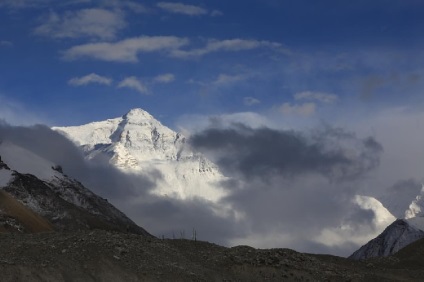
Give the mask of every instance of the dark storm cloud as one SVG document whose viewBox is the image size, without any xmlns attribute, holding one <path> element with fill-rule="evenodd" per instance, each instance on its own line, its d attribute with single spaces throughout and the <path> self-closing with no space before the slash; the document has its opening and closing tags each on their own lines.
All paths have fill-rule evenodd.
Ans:
<svg viewBox="0 0 424 282">
<path fill-rule="evenodd" d="M 414 179 L 409 179 L 405 180 L 400 180 L 393 184 L 393 185 L 386 189 L 384 193 L 379 199 L 386 208 L 390 210 L 393 215 L 398 218 L 402 218 L 405 216 L 405 212 L 409 207 L 411 203 L 420 193 L 422 185 L 418 181 Z"/>
<path fill-rule="evenodd" d="M 149 176 L 130 175 L 124 174 L 108 164 L 107 159 L 97 158 L 95 162 L 87 162 L 84 158 L 81 150 L 74 145 L 70 140 L 46 126 L 42 125 L 37 125 L 28 127 L 18 126 L 11 126 L 1 121 L 0 126 L 0 141 L 5 142 L 9 142 L 26 149 L 37 155 L 58 165 L 62 166 L 64 173 L 80 181 L 90 189 L 104 197 L 113 198 L 125 197 L 127 195 L 132 196 L 145 193 L 154 186 L 155 177 L 160 177 L 157 172 L 152 172 Z"/>
<path fill-rule="evenodd" d="M 363 210 L 352 201 L 366 175 L 378 166 L 383 147 L 373 138 L 359 138 L 354 134 L 341 129 L 327 126 L 306 133 L 290 130 L 276 130 L 268 128 L 251 128 L 240 124 L 224 127 L 215 122 L 212 127 L 193 136 L 190 143 L 192 147 L 204 153 L 215 161 L 223 172 L 230 178 L 221 184 L 231 192 L 223 201 L 245 216 L 244 233 L 249 234 L 261 234 L 264 238 L 272 234 L 276 239 L 283 235 L 289 238 L 286 244 L 303 251 L 312 251 L 307 246 L 327 252 L 346 255 L 353 250 L 354 244 L 348 241 L 342 244 L 331 244 L 331 238 L 323 239 L 327 243 L 316 241 L 323 229 L 331 229 L 343 223 L 349 225 L 357 237 L 376 230 L 373 221 L 375 214 L 369 210 Z M 275 239 L 275 244 L 285 244 Z"/>
<path fill-rule="evenodd" d="M 254 129 L 240 124 L 235 124 L 229 128 L 211 128 L 191 137 L 191 144 L 194 148 L 212 156 L 224 172 L 233 176 L 240 174 L 247 179 L 258 177 L 266 180 L 275 175 L 289 177 L 311 173 L 319 173 L 335 180 L 358 177 L 377 166 L 382 147 L 378 142 L 371 138 L 360 140 L 353 135 L 338 129 L 328 128 L 315 132 L 313 138 L 309 138 L 300 132 L 276 130 L 267 128 Z M 353 143 L 357 147 L 353 155 L 346 143 Z"/>
</svg>

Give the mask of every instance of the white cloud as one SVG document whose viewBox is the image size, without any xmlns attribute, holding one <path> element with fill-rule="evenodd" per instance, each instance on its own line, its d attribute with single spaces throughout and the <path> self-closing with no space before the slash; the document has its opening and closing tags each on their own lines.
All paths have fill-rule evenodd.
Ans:
<svg viewBox="0 0 424 282">
<path fill-rule="evenodd" d="M 112 79 L 98 75 L 94 73 L 92 73 L 82 77 L 77 77 L 73 78 L 68 81 L 68 84 L 74 86 L 81 86 L 94 83 L 97 84 L 107 85 L 111 85 L 112 81 Z"/>
<path fill-rule="evenodd" d="M 214 10 L 209 14 L 214 17 L 220 16 L 223 16 L 224 15 L 222 11 L 217 10 Z"/>
<path fill-rule="evenodd" d="M 172 56 L 179 58 L 186 58 L 199 57 L 210 53 L 223 51 L 230 52 L 243 51 L 256 49 L 260 48 L 281 49 L 282 45 L 279 43 L 267 41 L 250 40 L 242 39 L 236 39 L 220 40 L 210 39 L 207 43 L 203 48 L 194 49 L 190 50 L 177 50 L 177 49 L 172 52 Z"/>
<path fill-rule="evenodd" d="M 194 16 L 199 16 L 208 14 L 208 10 L 205 9 L 197 6 L 184 4 L 183 3 L 163 2 L 159 2 L 156 6 L 171 13 L 181 14 L 185 15 Z"/>
<path fill-rule="evenodd" d="M 296 115 L 306 117 L 310 116 L 314 114 L 316 110 L 316 104 L 314 103 L 309 103 L 297 104 L 293 105 L 289 103 L 285 103 L 279 107 L 279 110 L 282 114 L 287 115 Z"/>
<path fill-rule="evenodd" d="M 138 62 L 138 54 L 142 53 L 164 51 L 168 52 L 179 48 L 189 43 L 188 39 L 171 36 L 144 36 L 140 37 L 131 38 L 113 43 L 92 43 L 75 46 L 69 49 L 64 52 L 64 58 L 71 60 L 82 58 L 89 58 L 106 61 L 125 62 Z"/>
<path fill-rule="evenodd" d="M 129 88 L 135 90 L 140 93 L 145 94 L 149 93 L 148 92 L 148 90 L 144 83 L 139 80 L 134 76 L 132 76 L 124 79 L 119 83 L 118 88 Z"/>
<path fill-rule="evenodd" d="M 164 74 L 156 76 L 153 80 L 154 82 L 159 83 L 169 83 L 174 81 L 175 80 L 175 76 L 173 74 L 169 73 L 165 74 Z"/>
<path fill-rule="evenodd" d="M 137 1 L 117 0 L 102 0 L 102 5 L 109 7 L 120 9 L 127 9 L 132 12 L 137 13 L 145 13 L 150 12 L 148 8 L 142 4 L 135 2 Z M 82 0 L 85 1 L 87 0 Z"/>
<path fill-rule="evenodd" d="M 252 97 L 244 97 L 243 100 L 244 105 L 249 106 L 251 106 L 261 103 L 260 100 L 257 99 Z"/>
<path fill-rule="evenodd" d="M 74 12 L 68 12 L 61 16 L 55 12 L 51 12 L 47 21 L 35 29 L 35 34 L 57 38 L 73 38 L 86 37 L 100 39 L 108 39 L 106 40 L 114 39 L 119 31 L 126 27 L 126 22 L 123 13 L 118 11 L 111 11 L 103 9 L 85 9 Z"/>
<path fill-rule="evenodd" d="M 0 3 L 0 8 L 2 7 L 15 8 L 15 9 L 20 8 L 26 8 L 33 7 L 42 6 L 51 2 L 53 0 L 1 0 Z"/>
<path fill-rule="evenodd" d="M 236 82 L 241 81 L 247 79 L 248 76 L 246 75 L 240 74 L 236 75 L 220 74 L 219 75 L 215 81 L 211 84 L 220 85 L 227 85 Z"/>
<path fill-rule="evenodd" d="M 297 100 L 314 100 L 319 101 L 325 103 L 332 103 L 337 101 L 339 96 L 332 94 L 320 92 L 304 91 L 305 92 L 296 93 L 293 97 Z"/>
<path fill-rule="evenodd" d="M 14 44 L 10 41 L 2 40 L 0 40 L 0 47 L 12 47 L 13 45 Z"/>
</svg>

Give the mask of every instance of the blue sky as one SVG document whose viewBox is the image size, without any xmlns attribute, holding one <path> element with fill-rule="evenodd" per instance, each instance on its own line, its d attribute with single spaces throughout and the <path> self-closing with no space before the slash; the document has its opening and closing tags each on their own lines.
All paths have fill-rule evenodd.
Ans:
<svg viewBox="0 0 424 282">
<path fill-rule="evenodd" d="M 179 2 L 96 0 L 0 0 L 0 117 L 11 123 L 27 123 L 42 122 L 51 125 L 75 125 L 120 116 L 132 108 L 141 107 L 172 127 L 186 115 L 218 115 L 251 112 L 277 119 L 323 119 L 332 120 L 365 115 L 392 107 L 411 107 L 419 111 L 422 105 L 423 71 L 422 39 L 424 3 L 418 0 L 366 1 L 325 0 L 319 1 L 304 0 L 290 1 L 267 0 L 225 1 L 185 1 Z"/>
</svg>

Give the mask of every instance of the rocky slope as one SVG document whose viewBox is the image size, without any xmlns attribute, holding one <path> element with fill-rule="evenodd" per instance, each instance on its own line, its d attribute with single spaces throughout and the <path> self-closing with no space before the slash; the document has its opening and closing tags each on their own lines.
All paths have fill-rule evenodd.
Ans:
<svg viewBox="0 0 424 282">
<path fill-rule="evenodd" d="M 413 222 L 403 219 L 398 219 L 390 225 L 378 236 L 370 241 L 352 254 L 349 258 L 357 260 L 361 260 L 376 257 L 385 257 L 394 254 L 403 248 L 416 241 L 424 237 L 424 231 L 422 231 L 416 223 L 417 220 L 424 221 L 424 218 L 417 218 Z"/>
<path fill-rule="evenodd" d="M 59 231 L 65 231 L 86 230 L 95 228 L 126 231 L 150 236 L 145 230 L 138 226 L 106 200 L 93 193 L 76 180 L 71 179 L 63 174 L 60 167 L 53 164 L 48 168 L 48 162 L 26 151 L 11 144 L 1 144 L 0 153 L 6 148 L 16 151 L 19 149 L 20 154 L 15 156 L 15 161 L 26 156 L 28 161 L 33 160 L 39 160 L 38 169 L 42 169 L 45 179 L 41 179 L 32 174 L 19 172 L 5 162 L 0 159 L 0 230 L 18 232 L 37 232 L 54 230 Z"/>
<path fill-rule="evenodd" d="M 54 127 L 53 129 L 63 134 L 73 141 L 83 149 L 87 159 L 106 158 L 118 168 L 125 172 L 132 173 L 142 171 L 146 172 L 153 170 L 159 171 L 161 175 L 153 192 L 159 195 L 183 199 L 194 197 L 199 197 L 207 200 L 216 201 L 226 194 L 217 184 L 223 180 L 223 176 L 215 165 L 199 153 L 192 152 L 186 143 L 186 138 L 180 133 L 175 132 L 163 125 L 147 112 L 141 109 L 134 109 L 121 117 L 98 122 L 93 122 L 85 125 L 68 127 Z"/>
</svg>

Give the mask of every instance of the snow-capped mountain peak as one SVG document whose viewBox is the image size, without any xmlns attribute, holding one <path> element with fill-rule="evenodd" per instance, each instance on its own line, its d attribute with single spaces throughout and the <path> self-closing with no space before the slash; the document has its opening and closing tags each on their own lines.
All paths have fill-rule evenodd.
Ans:
<svg viewBox="0 0 424 282">
<path fill-rule="evenodd" d="M 154 170 L 161 172 L 161 179 L 157 180 L 157 186 L 153 193 L 180 198 L 185 198 L 194 196 L 214 201 L 225 195 L 224 191 L 216 185 L 224 178 L 217 167 L 200 153 L 193 152 L 186 143 L 186 138 L 180 133 L 176 132 L 165 126 L 145 110 L 137 108 L 131 110 L 121 117 L 98 122 L 93 122 L 85 125 L 68 127 L 54 127 L 53 129 L 63 134 L 73 141 L 83 149 L 87 159 L 94 159 L 101 156 L 108 158 L 110 163 L 125 172 L 138 173 L 148 172 Z"/>
<path fill-rule="evenodd" d="M 155 118 L 152 115 L 140 108 L 136 108 L 131 110 L 128 113 L 123 116 L 123 119 L 127 120 L 134 123 L 147 120 L 151 120 Z"/>
</svg>

